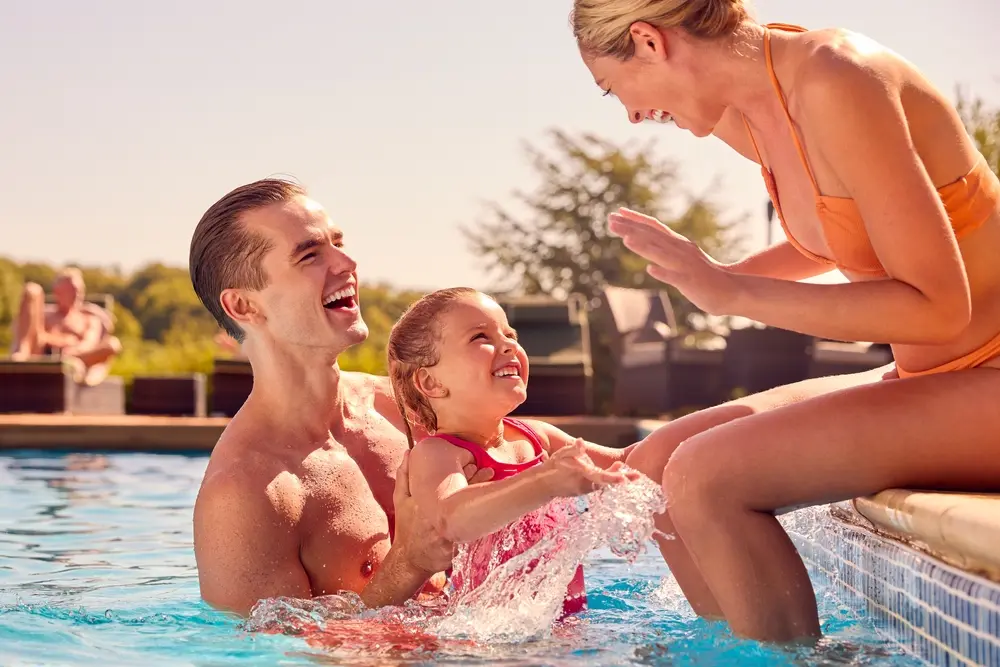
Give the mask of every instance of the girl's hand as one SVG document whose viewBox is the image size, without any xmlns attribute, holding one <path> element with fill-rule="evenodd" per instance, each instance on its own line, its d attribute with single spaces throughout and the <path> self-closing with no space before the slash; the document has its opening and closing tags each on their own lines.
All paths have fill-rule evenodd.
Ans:
<svg viewBox="0 0 1000 667">
<path fill-rule="evenodd" d="M 543 464 L 552 471 L 552 489 L 558 497 L 573 497 L 586 494 L 609 485 L 638 479 L 640 472 L 632 470 L 623 470 L 620 462 L 613 465 L 607 470 L 597 467 L 586 453 L 583 440 L 577 438 L 572 445 L 564 446 L 547 458 Z"/>
<path fill-rule="evenodd" d="M 609 215 L 609 231 L 622 239 L 626 247 L 652 263 L 646 270 L 649 275 L 676 288 L 697 307 L 711 315 L 727 315 L 737 295 L 739 276 L 728 271 L 723 265 L 709 257 L 693 242 L 678 234 L 656 219 L 622 207 L 618 213 Z"/>
</svg>

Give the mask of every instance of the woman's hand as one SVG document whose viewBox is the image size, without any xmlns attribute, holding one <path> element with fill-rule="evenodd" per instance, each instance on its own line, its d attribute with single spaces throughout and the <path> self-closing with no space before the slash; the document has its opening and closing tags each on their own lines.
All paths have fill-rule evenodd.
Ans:
<svg viewBox="0 0 1000 667">
<path fill-rule="evenodd" d="M 728 271 L 726 267 L 705 254 L 694 242 L 678 234 L 656 219 L 622 207 L 618 213 L 609 215 L 609 228 L 611 233 L 622 238 L 624 246 L 652 263 L 647 269 L 649 275 L 676 288 L 697 307 L 711 315 L 726 315 L 734 302 L 737 294 L 739 276 Z"/>
</svg>

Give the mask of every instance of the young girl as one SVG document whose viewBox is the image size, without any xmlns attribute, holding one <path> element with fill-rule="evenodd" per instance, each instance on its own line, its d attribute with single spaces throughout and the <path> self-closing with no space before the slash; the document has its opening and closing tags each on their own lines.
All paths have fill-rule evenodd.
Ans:
<svg viewBox="0 0 1000 667">
<path fill-rule="evenodd" d="M 422 511 L 430 514 L 444 537 L 459 543 L 470 543 L 471 573 L 468 581 L 452 577 L 458 595 L 478 587 L 492 569 L 524 551 L 549 531 L 558 529 L 559 519 L 553 513 L 534 512 L 556 498 L 579 496 L 610 484 L 637 479 L 639 473 L 620 469 L 630 448 L 613 449 L 575 439 L 548 423 L 514 419 L 507 416 L 526 399 L 528 360 L 500 306 L 488 296 L 469 288 L 451 288 L 431 293 L 413 304 L 393 327 L 388 346 L 389 371 L 394 393 L 406 422 L 411 451 L 409 464 L 411 492 Z M 563 605 L 564 616 L 585 609 L 586 599 L 581 565 L 570 584 Z M 495 471 L 491 481 L 468 486 L 462 468 L 470 463 Z M 497 532 L 514 522 L 504 540 L 496 539 Z M 414 431 L 422 436 L 415 442 Z"/>
</svg>

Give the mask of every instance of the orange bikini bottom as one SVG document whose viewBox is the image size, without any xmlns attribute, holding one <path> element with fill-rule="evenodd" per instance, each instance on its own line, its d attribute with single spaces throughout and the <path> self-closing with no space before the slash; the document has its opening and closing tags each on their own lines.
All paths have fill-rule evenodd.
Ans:
<svg viewBox="0 0 1000 667">
<path fill-rule="evenodd" d="M 933 368 L 916 372 L 906 371 L 897 364 L 896 368 L 899 378 L 905 378 L 975 368 L 1000 355 L 1000 333 L 984 345 L 964 356 Z"/>
</svg>

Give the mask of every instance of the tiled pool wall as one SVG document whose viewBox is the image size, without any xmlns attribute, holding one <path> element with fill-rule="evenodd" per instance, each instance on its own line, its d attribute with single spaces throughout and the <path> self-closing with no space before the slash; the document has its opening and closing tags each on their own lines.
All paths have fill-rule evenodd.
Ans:
<svg viewBox="0 0 1000 667">
<path fill-rule="evenodd" d="M 873 618 L 885 635 L 907 650 L 935 665 L 979 665 L 1000 666 L 1000 586 L 988 580 L 952 567 L 904 545 L 882 537 L 862 527 L 834 518 L 828 510 L 816 513 L 796 512 L 780 519 L 807 563 L 834 582 L 840 602 Z"/>
</svg>

